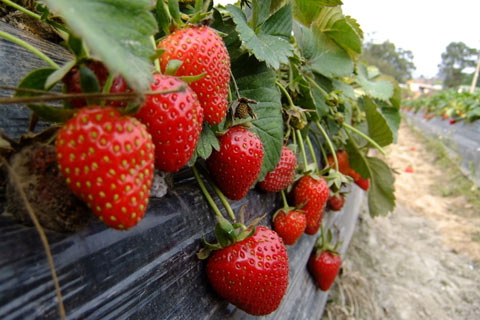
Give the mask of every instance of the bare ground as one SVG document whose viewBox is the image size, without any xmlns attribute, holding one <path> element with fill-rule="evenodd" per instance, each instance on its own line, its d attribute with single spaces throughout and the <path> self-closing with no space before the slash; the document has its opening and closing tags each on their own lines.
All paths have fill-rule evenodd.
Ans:
<svg viewBox="0 0 480 320">
<path fill-rule="evenodd" d="M 452 179 L 446 179 L 445 175 L 448 170 L 436 164 L 438 157 L 431 149 L 427 149 L 425 142 L 409 128 L 403 125 L 400 130 L 398 143 L 388 149 L 387 162 L 397 170 L 396 183 L 397 210 L 389 216 L 372 219 L 364 212 L 348 250 L 343 267 L 343 271 L 331 293 L 329 303 L 324 314 L 325 319 L 480 319 L 480 241 L 477 237 L 480 232 L 480 207 L 462 196 L 444 197 L 440 191 Z M 413 167 L 413 173 L 404 172 L 409 165 Z"/>
</svg>

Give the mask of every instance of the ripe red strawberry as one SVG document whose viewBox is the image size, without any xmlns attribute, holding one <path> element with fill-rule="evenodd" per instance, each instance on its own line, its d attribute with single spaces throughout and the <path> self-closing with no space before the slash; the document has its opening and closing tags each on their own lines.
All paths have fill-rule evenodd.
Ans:
<svg viewBox="0 0 480 320">
<path fill-rule="evenodd" d="M 348 175 L 349 171 L 351 170 L 349 162 L 349 157 L 347 152 L 343 150 L 340 150 L 336 152 L 336 154 L 338 165 L 338 171 L 339 171 L 343 174 Z M 327 158 L 327 162 L 330 167 L 335 169 L 335 164 L 334 159 L 332 155 L 328 155 Z"/>
<path fill-rule="evenodd" d="M 324 178 L 322 176 L 317 180 L 309 175 L 304 175 L 298 182 L 294 190 L 294 202 L 296 207 L 301 207 L 302 212 L 304 210 L 307 221 L 307 225 L 305 233 L 312 235 L 315 234 L 320 226 L 324 210 L 329 194 L 329 188 Z"/>
<path fill-rule="evenodd" d="M 333 283 L 340 269 L 342 261 L 340 255 L 334 252 L 327 250 L 319 250 L 314 253 L 311 256 L 308 263 L 308 268 L 314 277 L 319 288 L 324 291 L 328 291 Z"/>
<path fill-rule="evenodd" d="M 58 131 L 56 143 L 58 161 L 60 170 L 65 177 L 68 185 L 77 196 L 86 202 L 96 215 L 109 226 L 116 229 L 127 229 L 137 224 L 144 215 L 148 202 L 153 177 L 154 147 L 145 126 L 135 119 L 127 116 L 123 116 L 115 109 L 111 107 L 102 108 L 96 106 L 89 108 L 83 108 Z"/>
<path fill-rule="evenodd" d="M 449 121 L 449 124 L 452 125 L 456 123 L 457 122 L 456 119 L 451 118 Z"/>
<path fill-rule="evenodd" d="M 289 277 L 289 271 L 287 251 L 280 237 L 273 231 L 260 225 L 256 230 L 254 235 L 223 249 L 214 252 L 209 258 L 207 265 L 207 275 L 212 286 L 218 294 L 234 305 L 248 313 L 258 316 L 269 314 L 277 309 L 287 289 Z"/>
<path fill-rule="evenodd" d="M 196 75 L 206 72 L 205 76 L 199 80 L 191 83 L 191 88 L 197 93 L 200 103 L 204 109 L 205 121 L 211 124 L 219 124 L 225 116 L 228 104 L 228 96 L 230 76 L 230 58 L 227 50 L 220 36 L 212 29 L 206 26 L 198 27 L 191 27 L 177 30 L 160 41 L 158 48 L 166 50 L 160 58 L 161 69 L 164 71 L 169 61 L 173 59 L 183 61 L 176 74 L 178 76 L 189 76 Z"/>
<path fill-rule="evenodd" d="M 412 166 L 408 166 L 405 170 L 405 172 L 409 173 L 413 173 L 414 171 L 413 167 Z"/>
<path fill-rule="evenodd" d="M 281 157 L 277 165 L 274 170 L 268 173 L 263 181 L 259 182 L 259 187 L 263 190 L 267 192 L 278 192 L 286 188 L 292 183 L 295 176 L 295 170 L 297 162 L 296 156 L 293 151 L 285 147 L 282 147 Z"/>
<path fill-rule="evenodd" d="M 209 170 L 213 178 L 227 198 L 234 200 L 242 199 L 247 193 L 254 183 L 260 172 L 264 153 L 262 143 L 258 136 L 254 133 L 241 126 L 236 126 L 229 129 L 224 135 L 220 137 L 220 151 L 214 150 L 206 162 Z"/>
<path fill-rule="evenodd" d="M 78 67 L 74 67 L 63 77 L 62 81 L 65 85 L 65 92 L 71 94 L 78 94 L 83 93 L 80 83 L 80 72 Z M 109 74 L 107 68 L 99 61 L 92 60 L 87 63 L 87 67 L 92 70 L 97 77 L 101 89 L 103 89 Z M 110 93 L 116 93 L 125 92 L 128 90 L 128 86 L 123 77 L 118 76 L 113 79 L 110 91 Z M 76 108 L 82 108 L 88 103 L 84 98 L 70 99 L 69 101 L 71 105 Z M 106 105 L 117 106 L 125 106 L 127 102 L 121 101 L 107 101 Z"/>
<path fill-rule="evenodd" d="M 357 180 L 354 181 L 360 188 L 366 191 L 368 191 L 368 190 L 370 186 L 370 179 L 365 179 L 360 176 Z"/>
<path fill-rule="evenodd" d="M 278 233 L 283 240 L 286 245 L 294 245 L 304 232 L 306 227 L 307 223 L 306 217 L 304 213 L 296 210 L 293 210 L 286 212 L 280 209 L 274 218 L 273 222 L 273 226 L 274 230 Z"/>
<path fill-rule="evenodd" d="M 136 115 L 138 119 L 147 126 L 147 129 L 150 133 L 155 146 L 155 164 L 157 169 L 168 172 L 175 172 L 184 166 L 190 159 L 195 150 L 202 129 L 203 111 L 198 101 L 196 94 L 188 87 L 184 92 L 180 92 L 160 95 L 150 95 L 145 98 L 145 102 Z M 151 90 L 156 91 L 174 89 L 185 83 L 177 77 L 155 74 L 154 81 L 151 85 Z"/>
<path fill-rule="evenodd" d="M 330 210 L 339 211 L 343 207 L 345 200 L 344 194 L 340 193 L 337 195 L 333 195 L 330 197 L 329 198 L 327 203 Z"/>
</svg>

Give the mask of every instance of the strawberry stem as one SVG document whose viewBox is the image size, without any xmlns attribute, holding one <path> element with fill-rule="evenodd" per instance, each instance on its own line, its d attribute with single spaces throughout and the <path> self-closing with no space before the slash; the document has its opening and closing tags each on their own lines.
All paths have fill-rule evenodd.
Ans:
<svg viewBox="0 0 480 320">
<path fill-rule="evenodd" d="M 47 95 L 31 97 L 14 97 L 0 98 L 0 104 L 5 104 L 26 103 L 35 102 L 50 101 L 67 100 L 79 98 L 83 98 L 87 99 L 92 98 L 107 98 L 110 100 L 127 100 L 125 101 L 138 99 L 142 95 L 159 95 L 185 91 L 186 85 L 179 85 L 178 87 L 170 90 L 148 91 L 142 93 L 134 92 L 101 93 L 97 93 L 67 94 L 48 93 Z"/>
<path fill-rule="evenodd" d="M 359 130 L 351 126 L 344 122 L 341 124 L 346 128 L 356 133 L 366 140 L 370 143 L 384 155 L 386 154 L 385 150 L 379 145 L 371 138 Z"/>
<path fill-rule="evenodd" d="M 288 204 L 284 190 L 282 190 L 280 191 L 282 199 L 282 200 L 284 207 L 285 211 L 286 210 L 289 208 Z"/>
<path fill-rule="evenodd" d="M 41 19 L 41 16 L 19 5 L 9 0 L 0 0 L 1 1 L 10 6 L 20 11 L 29 16 L 39 20 Z"/>
<path fill-rule="evenodd" d="M 315 80 L 306 75 L 303 76 L 316 88 L 321 92 L 324 97 L 324 98 L 328 97 L 328 93 L 321 87 L 317 84 Z"/>
<path fill-rule="evenodd" d="M 160 65 L 158 56 L 154 59 L 155 69 L 158 73 L 161 73 Z M 153 35 L 149 37 L 151 38 L 150 39 L 154 48 L 154 50 L 157 50 L 157 47 L 155 39 Z"/>
<path fill-rule="evenodd" d="M 304 146 L 304 143 L 300 130 L 295 130 L 296 135 L 298 140 L 298 144 L 300 148 L 301 151 L 302 159 L 304 166 L 303 171 L 305 171 L 308 165 L 307 157 L 306 154 Z"/>
<path fill-rule="evenodd" d="M 294 104 L 292 99 L 290 95 L 284 86 L 278 81 L 275 82 L 275 83 L 280 89 L 284 95 L 287 99 L 289 103 L 289 109 L 296 109 L 296 106 Z"/>
<path fill-rule="evenodd" d="M 308 135 L 306 137 L 306 141 L 309 151 L 311 155 L 317 171 L 318 171 L 319 167 L 317 161 L 317 160 L 314 149 L 313 148 L 311 141 Z"/>
<path fill-rule="evenodd" d="M 215 192 L 224 206 L 229 216 L 235 224 L 236 218 L 234 213 L 227 199 L 222 192 L 212 180 L 202 167 L 200 167 L 200 171 L 201 169 L 204 176 L 205 176 L 208 182 Z"/>
<path fill-rule="evenodd" d="M 235 224 L 236 222 L 236 218 L 234 213 L 227 199 L 218 187 L 217 187 L 215 183 L 209 179 L 209 182 L 213 188 L 220 200 L 224 206 L 229 216 L 232 220 Z"/>
<path fill-rule="evenodd" d="M 335 170 L 338 171 L 339 171 L 338 161 L 335 150 L 331 141 L 329 137 L 324 129 L 318 121 L 316 121 L 315 124 L 322 134 L 325 140 L 326 141 L 331 153 L 334 160 L 335 166 Z"/>
<path fill-rule="evenodd" d="M 192 169 L 195 178 L 200 187 L 201 190 L 210 206 L 216 215 L 217 216 L 223 218 L 223 216 L 220 211 L 218 207 L 215 203 L 213 199 L 206 188 L 206 187 L 201 178 L 196 167 L 194 166 L 193 165 Z"/>
<path fill-rule="evenodd" d="M 47 63 L 53 68 L 55 69 L 59 69 L 60 67 L 52 60 L 47 56 L 40 51 L 39 50 L 28 43 L 18 38 L 17 37 L 2 31 L 0 31 L 0 37 L 10 41 L 26 49 L 36 55 L 41 59 Z"/>
</svg>

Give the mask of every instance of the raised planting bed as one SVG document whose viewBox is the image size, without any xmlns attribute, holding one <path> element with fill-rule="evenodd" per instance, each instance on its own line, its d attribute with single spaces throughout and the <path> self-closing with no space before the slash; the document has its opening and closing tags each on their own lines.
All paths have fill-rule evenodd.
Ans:
<svg viewBox="0 0 480 320">
<path fill-rule="evenodd" d="M 209 285 L 205 272 L 205 262 L 197 259 L 196 254 L 200 248 L 202 238 L 212 241 L 215 218 L 193 177 L 190 169 L 186 168 L 174 176 L 175 186 L 162 198 L 152 197 L 145 217 L 136 227 L 128 231 L 115 231 L 96 220 L 77 233 L 63 234 L 46 231 L 58 276 L 68 319 L 251 319 L 256 318 L 236 309 L 218 296 Z M 0 216 L 0 319 L 58 319 L 57 300 L 45 253 L 36 228 L 17 223 L 7 211 Z M 289 264 L 290 268 L 288 291 L 278 310 L 265 318 L 270 319 L 320 319 L 328 294 L 317 289 L 305 266 L 317 237 L 304 235 L 296 245 L 288 247 Z M 0 39 L 0 84 L 15 86 L 33 68 L 45 65 L 37 57 L 5 40 Z M 340 230 L 342 244 L 339 252 L 345 254 L 364 200 L 364 192 L 354 185 L 341 212 L 325 212 L 324 224 L 328 229 L 334 225 Z M 246 220 L 250 221 L 267 213 L 261 224 L 270 225 L 272 213 L 281 205 L 278 197 L 252 189 L 244 199 L 231 202 L 234 210 L 238 211 L 241 206 L 246 205 Z M 23 106 L 2 106 L 0 110 L 0 128 L 13 138 L 25 133 L 30 112 Z M 28 35 L 0 22 L 0 29 L 27 40 L 59 63 L 67 59 L 68 53 L 60 47 Z M 6 201 L 4 191 L 1 188 L 0 207 L 3 211 Z"/>
<path fill-rule="evenodd" d="M 437 117 L 430 119 L 424 119 L 420 113 L 416 113 L 404 112 L 405 119 L 424 134 L 429 137 L 433 138 L 443 143 L 449 152 L 453 159 L 460 159 L 460 166 L 462 171 L 480 187 L 480 122 L 478 121 L 471 123 L 460 121 L 451 125 L 447 120 Z"/>
</svg>

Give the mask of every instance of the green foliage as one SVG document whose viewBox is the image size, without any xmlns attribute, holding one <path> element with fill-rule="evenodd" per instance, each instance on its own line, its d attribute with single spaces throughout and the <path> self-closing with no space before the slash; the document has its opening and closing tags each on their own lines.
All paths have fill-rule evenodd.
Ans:
<svg viewBox="0 0 480 320">
<path fill-rule="evenodd" d="M 370 97 L 382 100 L 387 101 L 393 96 L 394 92 L 394 88 L 392 83 L 386 80 L 377 80 L 371 74 L 365 65 L 357 65 L 357 75 L 356 79 L 358 84 L 362 87 L 366 95 Z"/>
<path fill-rule="evenodd" d="M 377 110 L 377 107 L 373 101 L 370 98 L 366 97 L 362 99 L 365 109 L 367 122 L 368 126 L 368 134 L 370 138 L 371 138 L 381 146 L 387 146 L 393 142 L 393 132 L 383 114 Z"/>
<path fill-rule="evenodd" d="M 154 49 L 151 43 L 150 38 L 157 29 L 157 24 L 150 10 L 150 0 L 84 0 L 80 1 L 74 0 L 44 0 L 51 10 L 63 18 L 76 36 L 81 37 L 91 51 L 101 59 L 112 72 L 117 72 L 123 76 L 131 87 L 139 91 L 148 90 L 153 66 L 149 59 L 154 53 Z"/>
<path fill-rule="evenodd" d="M 274 69 L 279 69 L 281 63 L 288 63 L 288 58 L 293 54 L 293 48 L 286 38 L 288 38 L 290 34 L 292 22 L 291 10 L 289 5 L 285 6 L 270 17 L 262 24 L 260 28 L 252 29 L 248 23 L 246 15 L 237 7 L 229 4 L 227 8 L 232 16 L 236 26 L 236 30 L 248 51 L 254 55 L 258 60 L 266 62 L 268 66 Z"/>
<path fill-rule="evenodd" d="M 45 90 L 45 85 L 48 79 L 52 74 L 56 72 L 56 69 L 48 68 L 41 68 L 32 71 L 25 76 L 18 85 L 18 88 L 28 89 L 41 90 Z M 22 91 L 17 91 L 15 94 L 16 97 L 25 96 L 32 96 L 39 95 L 36 93 Z M 52 86 L 48 86 L 49 89 Z"/>
<path fill-rule="evenodd" d="M 328 77 L 339 76 L 337 77 L 350 76 L 353 72 L 354 68 L 354 64 L 348 53 L 325 35 L 321 34 L 315 35 L 313 30 L 295 22 L 294 27 L 294 34 L 301 51 L 303 52 L 306 63 L 305 67 L 312 71 Z"/>
</svg>

